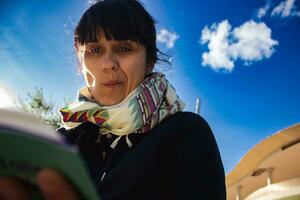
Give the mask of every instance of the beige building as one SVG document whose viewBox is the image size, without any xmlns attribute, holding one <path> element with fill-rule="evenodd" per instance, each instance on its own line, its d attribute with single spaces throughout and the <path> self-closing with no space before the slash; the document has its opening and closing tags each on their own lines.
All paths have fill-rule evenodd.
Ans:
<svg viewBox="0 0 300 200">
<path fill-rule="evenodd" d="M 300 200 L 300 123 L 299 123 L 276 133 L 262 141 L 255 146 L 245 155 L 234 169 L 226 176 L 227 198 L 229 200 L 278 200 Z"/>
</svg>

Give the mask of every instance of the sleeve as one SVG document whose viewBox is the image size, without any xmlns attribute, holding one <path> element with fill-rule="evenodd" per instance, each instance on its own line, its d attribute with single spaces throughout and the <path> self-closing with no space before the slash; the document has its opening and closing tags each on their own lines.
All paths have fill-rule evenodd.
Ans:
<svg viewBox="0 0 300 200">
<path fill-rule="evenodd" d="M 192 199 L 215 200 L 226 200 L 226 191 L 224 170 L 219 151 L 213 134 L 209 126 L 205 120 L 197 115 L 192 118 L 188 123 L 188 126 L 186 126 L 184 135 L 180 140 L 175 150 L 175 158 L 173 170 L 173 177 L 170 183 L 170 191 L 174 191 L 174 199 L 187 200 Z"/>
</svg>

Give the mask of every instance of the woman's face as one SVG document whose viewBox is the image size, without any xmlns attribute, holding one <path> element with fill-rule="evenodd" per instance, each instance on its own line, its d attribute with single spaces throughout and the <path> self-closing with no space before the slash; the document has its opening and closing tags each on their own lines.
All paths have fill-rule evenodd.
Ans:
<svg viewBox="0 0 300 200">
<path fill-rule="evenodd" d="M 100 35 L 101 41 L 87 43 L 84 48 L 80 58 L 82 65 L 82 70 L 87 84 L 96 100 L 102 105 L 109 106 L 114 105 L 119 103 L 133 90 L 141 83 L 143 82 L 146 72 L 152 70 L 152 66 L 147 67 L 146 58 L 146 50 L 144 46 L 136 42 L 127 40 L 127 41 L 106 40 L 102 32 Z"/>
</svg>

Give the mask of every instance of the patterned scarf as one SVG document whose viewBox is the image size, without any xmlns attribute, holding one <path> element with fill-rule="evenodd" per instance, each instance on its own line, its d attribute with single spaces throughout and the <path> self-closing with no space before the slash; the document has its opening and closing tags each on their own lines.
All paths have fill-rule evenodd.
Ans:
<svg viewBox="0 0 300 200">
<path fill-rule="evenodd" d="M 142 83 L 135 89 L 120 103 L 112 106 L 101 106 L 96 102 L 91 99 L 91 95 L 87 87 L 79 90 L 78 100 L 75 102 L 61 109 L 60 112 L 64 126 L 67 128 L 73 128 L 86 121 L 89 121 L 99 126 L 102 134 L 106 134 L 110 133 L 119 136 L 112 144 L 111 147 L 114 148 L 122 136 L 126 136 L 126 141 L 130 148 L 132 144 L 128 138 L 129 133 L 147 133 L 164 119 L 169 116 L 184 109 L 185 104 L 176 94 L 175 90 L 162 73 L 155 72 L 146 77 Z"/>
</svg>

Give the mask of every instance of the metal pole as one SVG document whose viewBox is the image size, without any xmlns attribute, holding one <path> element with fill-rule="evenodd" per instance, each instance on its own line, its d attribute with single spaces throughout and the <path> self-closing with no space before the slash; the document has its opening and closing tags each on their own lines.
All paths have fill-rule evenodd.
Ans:
<svg viewBox="0 0 300 200">
<path fill-rule="evenodd" d="M 236 188 L 236 200 L 242 200 L 241 196 L 241 192 L 242 186 L 238 185 Z"/>
<path fill-rule="evenodd" d="M 196 105 L 195 112 L 196 114 L 200 114 L 200 97 L 197 97 L 196 101 Z"/>
<path fill-rule="evenodd" d="M 267 169 L 268 176 L 267 179 L 267 185 L 270 186 L 273 182 L 273 174 L 274 168 L 271 167 Z"/>
</svg>

